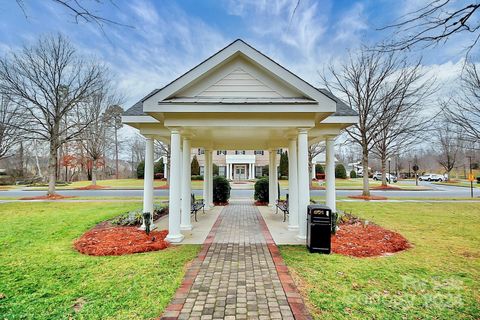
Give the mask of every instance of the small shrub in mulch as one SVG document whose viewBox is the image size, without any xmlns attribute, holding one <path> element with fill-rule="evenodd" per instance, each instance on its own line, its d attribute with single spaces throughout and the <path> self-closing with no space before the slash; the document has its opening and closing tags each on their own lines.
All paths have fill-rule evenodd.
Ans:
<svg viewBox="0 0 480 320">
<path fill-rule="evenodd" d="M 386 229 L 372 223 L 363 220 L 350 214 L 344 214 L 339 217 L 339 230 L 332 237 L 332 252 L 339 254 L 357 257 L 369 257 L 389 255 L 397 252 L 405 250 L 411 247 L 407 239 L 398 233 Z"/>
<path fill-rule="evenodd" d="M 162 250 L 168 247 L 169 243 L 165 239 L 168 233 L 168 230 L 156 231 L 152 231 L 148 236 L 144 231 L 140 230 L 136 227 L 97 227 L 87 232 L 80 238 L 73 243 L 76 250 L 83 254 L 98 256 L 114 256 Z"/>
<path fill-rule="evenodd" d="M 75 190 L 97 190 L 109 188 L 111 187 L 107 186 L 93 185 L 89 185 L 87 186 L 75 188 Z"/>
<path fill-rule="evenodd" d="M 143 212 L 142 208 L 136 210 L 130 211 L 120 215 L 114 218 L 109 222 L 113 225 L 124 226 L 141 226 L 143 219 Z M 164 207 L 154 203 L 153 218 L 154 221 L 167 214 L 168 214 L 168 207 Z"/>
<path fill-rule="evenodd" d="M 376 196 L 372 195 L 368 196 L 358 195 L 351 195 L 347 197 L 350 198 L 355 199 L 368 200 L 388 200 L 388 198 L 383 196 Z"/>
<path fill-rule="evenodd" d="M 51 195 L 38 196 L 30 197 L 23 197 L 18 200 L 59 200 L 71 198 L 75 198 L 77 196 L 65 196 L 58 194 L 55 194 Z"/>
</svg>

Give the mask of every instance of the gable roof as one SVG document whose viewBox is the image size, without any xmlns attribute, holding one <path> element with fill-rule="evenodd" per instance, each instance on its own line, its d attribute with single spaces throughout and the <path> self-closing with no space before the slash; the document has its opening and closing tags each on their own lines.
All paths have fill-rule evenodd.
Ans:
<svg viewBox="0 0 480 320">
<path fill-rule="evenodd" d="M 337 109 L 335 113 L 331 116 L 358 116 L 358 113 L 328 90 L 323 88 L 318 88 L 318 90 L 326 95 L 327 95 L 332 99 L 336 101 L 336 105 Z"/>
</svg>

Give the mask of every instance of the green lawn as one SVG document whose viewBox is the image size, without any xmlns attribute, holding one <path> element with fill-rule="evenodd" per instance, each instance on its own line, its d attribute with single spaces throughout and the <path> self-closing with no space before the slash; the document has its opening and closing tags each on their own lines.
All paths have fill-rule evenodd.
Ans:
<svg viewBox="0 0 480 320">
<path fill-rule="evenodd" d="M 455 181 L 445 182 L 436 182 L 433 184 L 442 185 L 457 186 L 462 187 L 466 187 L 470 188 L 471 184 L 470 185 L 470 181 L 466 180 L 453 180 Z M 480 184 L 477 183 L 477 181 L 476 179 L 473 183 L 473 187 L 476 188 L 480 188 Z"/>
<path fill-rule="evenodd" d="M 115 257 L 93 257 L 80 254 L 73 249 L 71 242 L 97 223 L 130 209 L 138 208 L 139 203 L 118 203 L 29 203 L 1 204 L 0 210 L 0 292 L 5 298 L 0 298 L 0 319 L 149 319 L 160 316 L 179 285 L 184 274 L 184 265 L 195 257 L 199 250 L 199 246 L 187 245 L 169 248 L 163 251 Z M 77 301 L 84 306 L 77 313 L 72 308 Z"/>
<path fill-rule="evenodd" d="M 435 204 L 431 203 L 339 203 L 338 207 L 388 228 L 400 232 L 414 245 L 412 249 L 389 257 L 369 258 L 353 258 L 337 255 L 308 254 L 305 248 L 296 246 L 281 246 L 281 253 L 296 279 L 301 283 L 302 292 L 308 297 L 308 302 L 317 319 L 480 319 L 480 206 L 475 203 L 450 204 L 446 203 Z"/>
</svg>

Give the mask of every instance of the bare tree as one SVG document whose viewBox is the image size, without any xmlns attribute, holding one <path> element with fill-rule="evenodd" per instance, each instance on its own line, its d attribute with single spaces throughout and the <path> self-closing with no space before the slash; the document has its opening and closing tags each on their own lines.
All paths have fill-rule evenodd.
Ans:
<svg viewBox="0 0 480 320">
<path fill-rule="evenodd" d="M 108 140 L 108 130 L 111 124 L 110 119 L 111 114 L 107 114 L 108 108 L 112 106 L 118 106 L 119 99 L 115 93 L 110 87 L 108 82 L 106 82 L 101 90 L 91 96 L 86 103 L 79 106 L 80 117 L 89 119 L 88 124 L 81 134 L 81 138 L 83 145 L 83 147 L 88 156 L 92 166 L 92 185 L 96 185 L 97 179 L 97 171 L 99 164 L 98 162 L 104 157 L 104 153 Z"/>
<path fill-rule="evenodd" d="M 381 163 L 382 181 L 382 185 L 386 187 L 386 167 L 387 159 L 402 152 L 404 152 L 413 147 L 415 142 L 424 139 L 425 133 L 428 129 L 430 124 L 426 117 L 424 110 L 430 96 L 434 92 L 433 79 L 426 79 L 424 72 L 421 71 L 421 65 L 419 60 L 415 65 L 407 68 L 403 67 L 396 73 L 389 78 L 386 86 L 391 89 L 388 95 L 383 95 L 382 107 L 382 114 L 378 122 L 377 134 L 375 134 L 372 152 L 378 156 Z"/>
<path fill-rule="evenodd" d="M 104 25 L 116 25 L 120 26 L 131 27 L 131 26 L 110 19 L 98 14 L 95 9 L 89 8 L 84 2 L 76 0 L 71 1 L 67 0 L 49 0 L 52 2 L 63 8 L 72 15 L 74 23 L 79 24 L 80 22 L 93 24 L 99 27 L 102 32 L 104 32 Z M 28 10 L 24 0 L 15 0 L 27 19 L 28 17 Z M 90 1 L 90 2 L 99 5 L 104 5 L 106 1 L 116 7 L 114 0 L 104 1 L 100 0 Z"/>
<path fill-rule="evenodd" d="M 0 160 L 11 155 L 12 151 L 23 139 L 22 130 L 25 125 L 25 119 L 18 106 L 5 94 L 0 94 Z"/>
<path fill-rule="evenodd" d="M 88 61 L 79 56 L 69 41 L 63 36 L 59 34 L 50 36 L 42 37 L 32 46 L 25 45 L 21 51 L 12 53 L 9 57 L 0 60 L 0 90 L 7 92 L 20 107 L 21 112 L 28 116 L 31 127 L 27 130 L 30 138 L 43 140 L 49 142 L 49 162 L 48 169 L 49 181 L 48 194 L 52 196 L 55 192 L 57 157 L 59 147 L 64 143 L 77 137 L 88 124 L 85 118 L 81 123 L 65 121 L 80 103 L 85 102 L 94 94 L 100 90 L 105 71 L 104 67 L 96 63 Z"/>
<path fill-rule="evenodd" d="M 390 124 L 392 114 L 389 109 L 392 101 L 398 98 L 400 88 L 402 88 L 402 81 L 394 81 L 398 78 L 405 77 L 402 71 L 406 69 L 408 65 L 406 58 L 399 57 L 393 52 L 385 53 L 363 47 L 355 54 L 350 54 L 348 60 L 336 68 L 332 65 L 328 68 L 329 75 L 323 74 L 323 82 L 330 91 L 338 93 L 352 109 L 359 113 L 359 122 L 345 130 L 349 139 L 360 146 L 362 151 L 363 183 L 363 196 L 370 196 L 368 171 L 369 157 L 370 153 L 375 144 L 376 137 L 380 129 Z M 329 82 L 329 76 L 334 79 Z"/>
<path fill-rule="evenodd" d="M 436 144 L 440 149 L 437 158 L 438 163 L 443 167 L 447 175 L 447 180 L 451 179 L 450 178 L 450 173 L 457 163 L 458 157 L 461 147 L 459 144 L 459 140 L 457 135 L 453 129 L 452 125 L 449 121 L 445 119 L 442 123 L 436 130 Z"/>
<path fill-rule="evenodd" d="M 118 149 L 119 145 L 118 136 L 118 130 L 122 128 L 123 124 L 121 120 L 121 117 L 124 111 L 122 107 L 117 104 L 111 104 L 106 110 L 104 116 L 110 128 L 113 128 L 114 132 L 115 164 L 116 179 L 120 178 L 119 177 L 119 166 Z"/>
<path fill-rule="evenodd" d="M 164 177 L 169 181 L 170 163 L 170 145 L 164 142 L 159 140 L 155 140 L 154 144 L 155 154 L 158 157 L 165 156 L 167 161 L 166 162 L 168 176 Z"/>
<path fill-rule="evenodd" d="M 390 29 L 394 29 L 394 40 L 382 46 L 381 49 L 388 51 L 399 51 L 409 49 L 417 45 L 425 47 L 434 46 L 438 44 L 447 42 L 452 37 L 459 34 L 468 34 L 472 35 L 472 39 L 467 48 L 467 54 L 473 47 L 477 45 L 480 35 L 480 27 L 479 12 L 480 4 L 476 1 L 465 2 L 461 1 L 441 0 L 434 0 L 429 2 L 418 10 L 409 13 L 400 18 L 398 22 L 381 28 L 380 30 Z"/>
<path fill-rule="evenodd" d="M 308 149 L 308 153 L 309 167 L 310 176 L 312 176 L 311 173 L 313 172 L 314 168 L 313 160 L 315 157 L 323 152 L 325 152 L 326 148 L 325 144 L 322 142 L 316 142 L 318 143 L 311 144 Z M 312 179 L 310 179 L 310 184 L 312 184 Z"/>
<path fill-rule="evenodd" d="M 145 156 L 145 141 L 144 137 L 139 134 L 135 134 L 128 142 L 129 151 L 130 155 L 131 169 L 134 176 L 136 177 L 136 174 L 135 174 L 137 166 L 140 162 L 144 160 Z"/>
<path fill-rule="evenodd" d="M 480 76 L 478 68 L 474 63 L 467 63 L 463 73 L 462 73 L 460 93 L 454 98 L 447 102 L 443 102 L 443 108 L 445 112 L 447 121 L 451 122 L 453 128 L 457 130 L 459 134 L 471 144 L 480 143 Z"/>
</svg>

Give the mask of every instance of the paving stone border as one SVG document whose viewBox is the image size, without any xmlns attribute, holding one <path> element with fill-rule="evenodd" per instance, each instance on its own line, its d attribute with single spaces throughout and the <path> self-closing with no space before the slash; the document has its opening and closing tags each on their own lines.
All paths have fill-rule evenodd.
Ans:
<svg viewBox="0 0 480 320">
<path fill-rule="evenodd" d="M 166 320 L 181 319 L 295 319 L 303 320 L 311 318 L 291 276 L 260 212 L 253 204 L 242 203 L 224 207 L 213 226 L 203 245 L 200 253 L 188 268 L 181 285 L 160 319 Z M 229 283 L 233 280 L 234 288 L 222 286 L 226 281 L 222 272 L 218 268 L 218 263 L 226 257 L 232 260 L 223 267 L 229 268 L 233 265 L 238 273 L 238 278 L 228 279 Z M 251 267 L 253 262 L 254 270 L 236 269 L 239 262 Z M 254 272 L 256 280 L 252 283 L 251 277 Z M 214 293 L 207 287 L 211 284 L 214 289 Z M 214 272 L 210 271 L 212 264 L 216 267 Z M 218 286 L 218 296 L 215 290 Z M 217 312 L 219 304 L 221 311 Z M 244 226 L 243 230 L 237 226 Z M 264 235 L 259 237 L 258 232 Z M 222 221 L 225 222 L 221 229 Z M 254 229 L 252 223 L 256 224 Z"/>
</svg>

